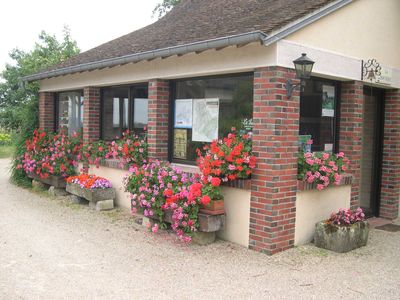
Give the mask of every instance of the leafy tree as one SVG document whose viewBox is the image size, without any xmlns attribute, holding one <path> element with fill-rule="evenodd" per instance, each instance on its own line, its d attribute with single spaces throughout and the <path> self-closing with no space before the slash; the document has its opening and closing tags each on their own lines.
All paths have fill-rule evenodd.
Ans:
<svg viewBox="0 0 400 300">
<path fill-rule="evenodd" d="M 71 39 L 69 28 L 65 27 L 62 41 L 58 41 L 54 35 L 50 35 L 43 31 L 39 34 L 39 42 L 35 43 L 33 51 L 27 52 L 23 51 L 17 48 L 11 51 L 9 55 L 14 62 L 11 64 L 7 64 L 5 69 L 0 75 L 3 80 L 0 80 L 0 126 L 12 130 L 23 131 L 27 116 L 24 113 L 26 107 L 35 108 L 37 112 L 38 95 L 39 87 L 37 82 L 22 84 L 21 77 L 32 74 L 65 60 L 70 57 L 80 52 L 75 41 Z M 38 116 L 31 111 L 29 111 L 29 117 Z M 29 125 L 37 125 L 37 123 Z M 31 129 L 35 127 L 27 127 Z"/>
<path fill-rule="evenodd" d="M 160 3 L 154 8 L 153 13 L 153 17 L 157 12 L 158 14 L 158 18 L 160 18 L 173 8 L 175 6 L 181 2 L 183 0 L 163 0 L 162 3 Z"/>
<path fill-rule="evenodd" d="M 16 132 L 14 140 L 15 144 L 15 149 L 14 158 L 23 155 L 25 140 L 32 135 L 33 130 L 38 127 L 38 101 L 39 83 L 33 82 L 23 84 L 20 78 L 45 69 L 52 65 L 60 63 L 70 57 L 79 53 L 76 41 L 72 40 L 70 34 L 68 27 L 65 27 L 62 41 L 58 41 L 55 36 L 42 31 L 39 36 L 39 40 L 34 46 L 33 50 L 29 52 L 25 52 L 19 49 L 15 49 L 11 51 L 10 56 L 14 62 L 13 64 L 7 64 L 5 69 L 0 75 L 3 80 L 2 82 L 0 78 L 0 127 Z M 17 160 L 14 159 L 11 168 L 11 178 L 13 182 L 22 185 L 30 185 L 30 181 L 26 177 L 24 172 L 16 168 Z"/>
</svg>

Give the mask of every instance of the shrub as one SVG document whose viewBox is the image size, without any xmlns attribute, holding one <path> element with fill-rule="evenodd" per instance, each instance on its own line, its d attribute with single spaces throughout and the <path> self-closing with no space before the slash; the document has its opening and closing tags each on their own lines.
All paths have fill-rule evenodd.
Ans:
<svg viewBox="0 0 400 300">
<path fill-rule="evenodd" d="M 7 133 L 0 133 L 0 145 L 10 145 L 11 143 L 11 135 Z"/>
</svg>

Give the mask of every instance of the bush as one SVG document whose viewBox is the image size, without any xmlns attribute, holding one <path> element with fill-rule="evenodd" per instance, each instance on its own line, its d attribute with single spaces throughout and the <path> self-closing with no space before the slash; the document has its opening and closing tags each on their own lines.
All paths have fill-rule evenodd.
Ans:
<svg viewBox="0 0 400 300">
<path fill-rule="evenodd" d="M 329 222 L 336 225 L 343 225 L 341 226 L 349 225 L 353 224 L 357 222 L 364 221 L 365 219 L 365 215 L 362 209 L 361 208 L 357 208 L 354 212 L 350 209 L 339 209 L 338 213 L 333 213 L 328 221 Z"/>
</svg>

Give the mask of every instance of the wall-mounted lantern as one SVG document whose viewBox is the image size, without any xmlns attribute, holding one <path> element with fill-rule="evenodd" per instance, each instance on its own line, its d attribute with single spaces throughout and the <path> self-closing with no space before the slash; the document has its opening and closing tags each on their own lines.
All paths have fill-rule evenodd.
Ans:
<svg viewBox="0 0 400 300">
<path fill-rule="evenodd" d="M 300 79 L 300 83 L 301 91 L 303 91 L 305 84 L 305 79 L 309 79 L 315 62 L 308 58 L 305 53 L 302 53 L 302 56 L 293 61 L 295 67 L 296 75 L 297 78 Z M 299 85 L 293 85 L 292 81 L 288 78 L 286 85 L 287 96 L 290 100 L 293 90 Z"/>
</svg>

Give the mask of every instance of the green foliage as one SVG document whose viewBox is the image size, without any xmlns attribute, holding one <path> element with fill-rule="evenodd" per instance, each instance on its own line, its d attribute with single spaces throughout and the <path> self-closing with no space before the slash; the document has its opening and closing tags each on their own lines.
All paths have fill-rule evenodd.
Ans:
<svg viewBox="0 0 400 300">
<path fill-rule="evenodd" d="M 55 36 L 42 31 L 39 36 L 39 40 L 34 46 L 32 51 L 28 52 L 23 51 L 17 48 L 13 50 L 9 54 L 13 61 L 13 64 L 7 64 L 5 69 L 0 75 L 2 82 L 0 82 L 0 127 L 17 132 L 17 135 L 15 139 L 16 149 L 14 156 L 21 156 L 24 151 L 24 147 L 25 140 L 31 136 L 34 129 L 38 127 L 38 98 L 39 84 L 36 82 L 22 84 L 21 78 L 28 75 L 38 72 L 63 61 L 74 55 L 78 54 L 80 50 L 77 46 L 76 41 L 72 40 L 70 34 L 68 27 L 64 27 L 64 32 L 63 39 L 59 42 Z M 14 182 L 18 184 L 27 185 L 28 182 L 23 171 L 16 169 L 16 162 L 14 161 L 12 167 L 12 173 L 11 177 Z"/>
<path fill-rule="evenodd" d="M 163 0 L 161 4 L 160 2 L 154 9 L 153 12 L 153 16 L 158 13 L 158 18 L 160 18 L 164 15 L 174 7 L 182 1 L 180 0 Z"/>
</svg>

